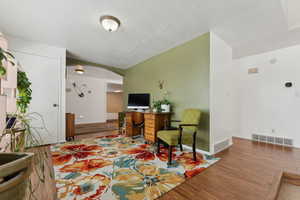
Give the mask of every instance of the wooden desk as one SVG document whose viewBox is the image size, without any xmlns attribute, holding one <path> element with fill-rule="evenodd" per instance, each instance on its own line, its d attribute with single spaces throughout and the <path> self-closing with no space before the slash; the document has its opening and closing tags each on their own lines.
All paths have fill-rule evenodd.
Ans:
<svg viewBox="0 0 300 200">
<path fill-rule="evenodd" d="M 166 127 L 165 126 L 169 124 L 171 116 L 171 113 L 163 113 L 143 112 L 126 112 L 126 136 L 132 137 L 141 134 L 142 130 L 142 128 L 134 127 L 133 124 L 137 124 L 143 122 L 144 122 L 144 135 L 145 139 L 149 142 L 155 143 L 156 141 L 156 137 L 157 131 L 162 130 Z"/>
</svg>

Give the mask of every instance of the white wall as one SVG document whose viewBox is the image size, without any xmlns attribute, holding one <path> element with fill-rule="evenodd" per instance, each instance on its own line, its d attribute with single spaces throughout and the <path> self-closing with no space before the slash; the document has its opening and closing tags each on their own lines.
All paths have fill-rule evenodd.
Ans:
<svg viewBox="0 0 300 200">
<path fill-rule="evenodd" d="M 252 133 L 259 133 L 277 136 L 283 136 L 294 139 L 294 145 L 300 147 L 300 67 L 300 46 L 294 46 L 292 47 L 286 48 L 266 53 L 234 60 L 234 64 L 237 74 L 236 84 L 238 87 L 238 111 L 239 109 L 238 118 L 240 119 L 239 130 L 235 135 L 241 137 L 250 139 Z M 255 67 L 259 69 L 259 74 L 248 74 L 248 69 Z M 290 80 L 293 84 L 293 88 L 285 88 L 284 83 Z M 273 60 L 274 65 L 269 61 Z"/>
<path fill-rule="evenodd" d="M 212 31 L 210 34 L 210 77 L 210 153 L 217 153 L 214 149 L 214 145 L 224 141 L 228 140 L 230 146 L 232 143 L 232 135 L 237 132 L 236 121 L 237 112 L 236 109 L 236 92 L 234 78 L 234 69 L 232 63 L 232 48 L 224 41 L 214 33 Z"/>
<path fill-rule="evenodd" d="M 107 88 L 106 84 L 107 84 L 106 80 L 86 76 L 74 75 L 69 75 L 67 81 L 67 89 L 71 89 L 71 91 L 66 93 L 66 110 L 71 113 L 75 113 L 75 123 L 78 124 L 89 123 L 93 123 L 106 122 L 107 117 L 106 110 L 106 92 Z M 74 81 L 80 88 L 84 84 L 87 86 L 82 89 L 85 95 L 83 98 L 78 97 L 77 93 L 74 91 L 74 87 L 71 85 Z M 88 93 L 89 89 L 91 92 L 90 94 Z"/>
</svg>

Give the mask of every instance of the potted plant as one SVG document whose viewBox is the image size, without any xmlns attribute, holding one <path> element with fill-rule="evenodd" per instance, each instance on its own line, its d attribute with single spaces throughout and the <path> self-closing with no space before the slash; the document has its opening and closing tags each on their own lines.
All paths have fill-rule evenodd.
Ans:
<svg viewBox="0 0 300 200">
<path fill-rule="evenodd" d="M 162 112 L 170 112 L 171 104 L 171 102 L 169 100 L 165 99 L 164 98 L 161 102 L 161 108 Z"/>
<path fill-rule="evenodd" d="M 4 65 L 5 64 L 4 61 L 8 61 L 9 62 L 13 65 L 15 65 L 14 61 L 12 60 L 14 60 L 14 56 L 9 52 L 5 50 L 0 47 L 0 77 L 5 75 L 6 73 L 6 69 Z"/>
<path fill-rule="evenodd" d="M 161 104 L 162 106 L 161 102 L 163 101 L 159 100 L 155 100 L 157 101 L 153 101 L 153 107 L 152 105 L 153 112 L 161 112 L 162 111 Z"/>
</svg>

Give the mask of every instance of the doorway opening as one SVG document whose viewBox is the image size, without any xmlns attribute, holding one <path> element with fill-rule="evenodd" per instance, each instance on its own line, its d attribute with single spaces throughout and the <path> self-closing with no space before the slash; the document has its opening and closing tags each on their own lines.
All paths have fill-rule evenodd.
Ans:
<svg viewBox="0 0 300 200">
<path fill-rule="evenodd" d="M 67 135 L 74 134 L 71 138 L 87 138 L 91 136 L 100 136 L 105 135 L 114 131 L 118 131 L 118 112 L 121 112 L 123 108 L 123 77 L 111 71 L 99 67 L 89 66 L 82 66 L 84 72 L 79 74 L 75 71 L 79 66 L 69 66 L 67 69 L 66 94 L 67 128 Z M 68 127 L 68 116 L 72 117 L 74 122 L 70 121 L 69 120 L 70 126 L 74 125 L 73 129 Z M 68 133 L 68 131 L 73 131 L 73 133 Z"/>
<path fill-rule="evenodd" d="M 122 84 L 114 83 L 108 83 L 107 86 L 107 96 L 106 94 L 107 100 L 107 123 L 108 127 L 120 128 L 118 126 L 118 119 L 119 113 L 123 111 L 123 86 Z"/>
</svg>

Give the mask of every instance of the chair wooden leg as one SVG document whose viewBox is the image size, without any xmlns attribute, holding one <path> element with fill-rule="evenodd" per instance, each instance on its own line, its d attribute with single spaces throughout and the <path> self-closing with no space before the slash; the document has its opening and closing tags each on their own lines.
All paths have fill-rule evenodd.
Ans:
<svg viewBox="0 0 300 200">
<path fill-rule="evenodd" d="M 160 139 L 158 139 L 157 142 L 157 152 L 159 155 L 160 151 Z"/>
<path fill-rule="evenodd" d="M 197 160 L 196 155 L 196 134 L 194 134 L 193 141 L 193 160 L 196 161 Z"/>
<path fill-rule="evenodd" d="M 183 151 L 182 142 L 182 128 L 180 128 L 180 134 L 179 139 L 180 151 L 182 152 Z"/>
<path fill-rule="evenodd" d="M 196 146 L 194 141 L 193 146 L 193 160 L 196 161 L 197 160 L 196 155 L 196 149 L 195 145 Z"/>
<path fill-rule="evenodd" d="M 172 147 L 173 146 L 169 145 L 168 159 L 168 166 L 170 166 L 172 162 Z"/>
</svg>

